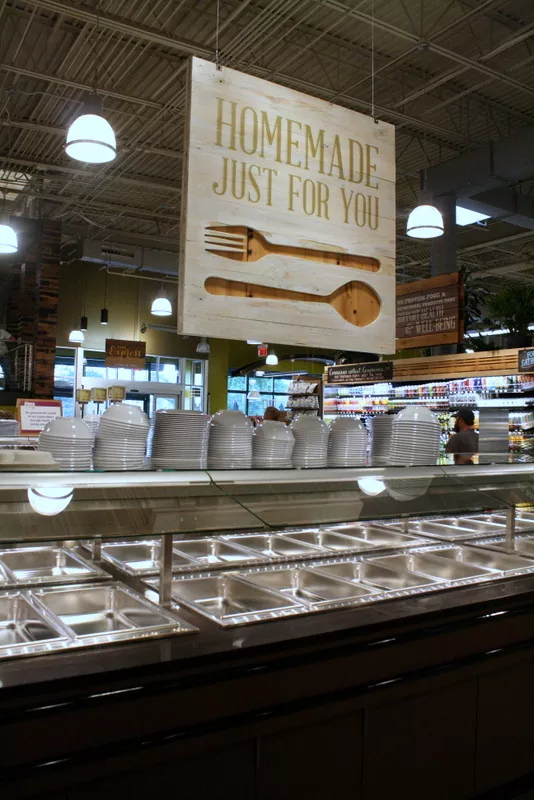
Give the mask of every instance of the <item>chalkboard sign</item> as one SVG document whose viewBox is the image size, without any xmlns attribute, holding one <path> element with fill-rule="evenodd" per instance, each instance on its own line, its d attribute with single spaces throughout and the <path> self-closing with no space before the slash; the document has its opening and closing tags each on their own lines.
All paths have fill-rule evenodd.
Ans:
<svg viewBox="0 0 534 800">
<path fill-rule="evenodd" d="M 326 383 L 350 385 L 361 383 L 378 383 L 391 380 L 393 377 L 393 362 L 389 361 L 383 361 L 379 362 L 375 362 L 332 366 L 327 368 Z"/>
<path fill-rule="evenodd" d="M 519 351 L 518 356 L 518 368 L 519 372 L 534 372 L 534 348 L 529 349 L 524 349 Z"/>
<path fill-rule="evenodd" d="M 459 273 L 453 273 L 407 284 L 397 285 L 396 333 L 398 349 L 456 343 L 463 339 L 463 287 Z"/>
</svg>

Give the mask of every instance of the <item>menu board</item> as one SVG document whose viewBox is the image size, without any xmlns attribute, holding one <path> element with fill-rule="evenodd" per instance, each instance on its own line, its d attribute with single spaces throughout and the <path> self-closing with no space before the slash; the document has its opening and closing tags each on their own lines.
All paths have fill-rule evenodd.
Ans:
<svg viewBox="0 0 534 800">
<path fill-rule="evenodd" d="M 326 382 L 334 384 L 354 385 L 360 383 L 379 383 L 393 379 L 393 362 L 389 361 L 375 362 L 344 365 L 338 365 L 327 368 L 327 375 Z"/>
<path fill-rule="evenodd" d="M 463 340 L 463 286 L 459 273 L 452 273 L 424 280 L 397 286 L 397 349 L 402 349 L 456 343 Z"/>
<path fill-rule="evenodd" d="M 190 70 L 180 248 L 178 333 L 388 354 L 394 351 L 395 325 L 395 137 L 393 125 L 260 78 L 193 57 Z"/>
<path fill-rule="evenodd" d="M 519 351 L 518 356 L 518 372 L 525 372 L 534 373 L 534 347 L 529 349 L 524 349 Z"/>
</svg>

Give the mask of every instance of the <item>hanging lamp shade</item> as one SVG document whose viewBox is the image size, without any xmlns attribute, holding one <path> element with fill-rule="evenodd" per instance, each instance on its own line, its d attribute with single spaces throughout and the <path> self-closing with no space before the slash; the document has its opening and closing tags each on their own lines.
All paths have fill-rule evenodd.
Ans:
<svg viewBox="0 0 534 800">
<path fill-rule="evenodd" d="M 17 236 L 13 228 L 8 224 L 0 224 L 0 253 L 4 254 L 15 253 L 18 248 Z"/>
<path fill-rule="evenodd" d="M 70 332 L 69 337 L 69 342 L 75 344 L 82 344 L 84 341 L 84 334 L 80 329 L 75 329 Z"/>
<path fill-rule="evenodd" d="M 256 389 L 252 389 L 248 392 L 247 396 L 247 400 L 260 400 L 261 396 L 260 392 Z"/>
<path fill-rule="evenodd" d="M 439 237 L 444 233 L 444 226 L 442 214 L 435 206 L 422 204 L 416 207 L 409 215 L 406 229 L 407 235 L 413 238 L 427 239 Z"/>
<path fill-rule="evenodd" d="M 210 352 L 210 347 L 209 342 L 208 342 L 206 337 L 202 337 L 198 344 L 197 343 L 196 352 L 200 354 L 209 354 Z"/>
<path fill-rule="evenodd" d="M 105 163 L 113 160 L 116 155 L 116 140 L 113 128 L 103 115 L 102 108 L 102 100 L 96 95 L 90 95 L 84 102 L 80 114 L 70 126 L 67 133 L 65 149 L 68 155 L 77 160 L 88 163 Z"/>
<path fill-rule="evenodd" d="M 106 308 L 102 308 L 100 314 L 100 324 L 103 325 L 107 325 L 109 321 L 109 316 L 108 309 Z"/>
<path fill-rule="evenodd" d="M 265 364 L 269 365 L 277 365 L 278 363 L 278 358 L 275 353 L 269 353 L 266 358 Z"/>
<path fill-rule="evenodd" d="M 152 304 L 151 309 L 151 314 L 157 316 L 172 316 L 172 306 L 170 302 L 162 292 L 159 296 L 155 298 Z"/>
<path fill-rule="evenodd" d="M 88 327 L 88 319 L 85 315 L 81 317 L 80 326 L 80 330 L 83 332 L 87 331 Z"/>
</svg>

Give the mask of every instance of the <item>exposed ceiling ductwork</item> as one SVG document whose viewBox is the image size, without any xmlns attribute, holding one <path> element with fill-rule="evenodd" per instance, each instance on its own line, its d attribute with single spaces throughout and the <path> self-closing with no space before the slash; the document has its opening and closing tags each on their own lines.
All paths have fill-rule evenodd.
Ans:
<svg viewBox="0 0 534 800">
<path fill-rule="evenodd" d="M 455 193 L 458 205 L 521 227 L 534 230 L 534 196 L 521 193 L 513 187 L 534 177 L 534 125 L 520 130 L 508 138 L 487 144 L 451 160 L 443 162 L 422 171 L 422 177 L 426 190 L 436 196 Z"/>
<path fill-rule="evenodd" d="M 157 273 L 161 275 L 170 275 L 177 279 L 178 271 L 178 258 L 177 254 L 131 245 L 126 245 L 105 241 L 84 239 L 77 242 L 75 256 L 78 260 L 110 266 Z"/>
</svg>

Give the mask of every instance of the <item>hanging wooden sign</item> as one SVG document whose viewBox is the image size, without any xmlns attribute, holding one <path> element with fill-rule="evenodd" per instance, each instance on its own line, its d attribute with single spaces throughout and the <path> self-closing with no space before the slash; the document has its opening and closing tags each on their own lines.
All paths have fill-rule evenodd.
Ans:
<svg viewBox="0 0 534 800">
<path fill-rule="evenodd" d="M 518 372 L 525 372 L 534 373 L 534 347 L 529 349 L 525 349 L 519 350 L 518 357 Z"/>
<path fill-rule="evenodd" d="M 195 58 L 191 60 L 182 211 L 178 325 L 180 333 L 387 353 L 394 350 L 395 308 L 394 248 L 395 244 L 395 147 L 393 126 L 359 113 L 258 78 Z"/>
<path fill-rule="evenodd" d="M 386 381 L 390 381 L 393 377 L 393 361 L 379 361 L 359 364 L 338 365 L 332 366 L 326 369 L 326 383 L 333 384 L 351 385 L 363 383 L 380 383 Z"/>
<path fill-rule="evenodd" d="M 105 367 L 120 367 L 134 369 L 144 369 L 146 365 L 146 342 L 112 339 L 106 339 L 105 352 Z"/>
<path fill-rule="evenodd" d="M 461 342 L 463 338 L 463 284 L 459 273 L 452 273 L 397 286 L 397 349 L 433 346 Z"/>
</svg>

